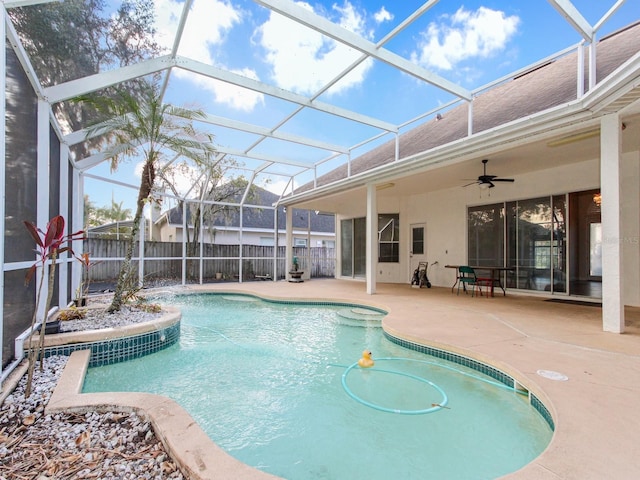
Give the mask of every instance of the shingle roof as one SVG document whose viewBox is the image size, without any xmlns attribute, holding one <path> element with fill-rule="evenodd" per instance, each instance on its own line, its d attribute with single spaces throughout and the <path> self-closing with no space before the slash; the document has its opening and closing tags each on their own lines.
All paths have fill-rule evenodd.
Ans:
<svg viewBox="0 0 640 480">
<path fill-rule="evenodd" d="M 243 228 L 251 228 L 273 230 L 273 209 L 245 207 L 243 214 Z M 315 232 L 334 233 L 335 229 L 334 216 L 325 214 L 318 215 L 310 211 L 311 231 Z M 278 201 L 279 196 L 262 188 L 253 185 L 251 199 L 248 203 L 254 205 L 271 206 Z M 239 209 L 235 207 L 229 207 L 224 214 L 216 215 L 212 223 L 214 227 L 239 227 Z M 309 210 L 293 209 L 293 229 L 307 229 L 309 220 Z M 183 211 L 182 207 L 174 207 L 166 212 L 168 223 L 175 225 L 182 225 L 182 219 Z M 284 231 L 286 227 L 285 209 L 281 205 L 278 209 L 278 229 Z M 225 199 L 225 202 L 240 202 L 242 195 L 235 195 Z M 187 218 L 191 218 L 191 205 L 187 204 Z"/>
<path fill-rule="evenodd" d="M 576 100 L 577 96 L 576 85 L 577 53 L 573 53 L 530 71 L 478 95 L 473 102 L 473 133 L 478 133 L 539 112 Z M 432 119 L 399 136 L 399 159 L 405 158 L 466 137 L 468 133 L 468 104 L 464 103 L 442 113 L 441 120 Z M 640 50 L 640 22 L 636 22 L 600 40 L 597 45 L 597 81 L 601 81 Z M 379 166 L 392 163 L 395 158 L 395 140 L 391 140 L 352 160 L 351 171 L 352 176 Z M 317 186 L 323 186 L 347 177 L 347 166 L 343 165 L 317 178 Z M 296 194 L 312 190 L 314 183 L 310 182 L 296 189 Z M 585 48 L 585 72 L 588 68 L 588 52 Z M 585 84 L 589 76 L 585 74 Z"/>
</svg>

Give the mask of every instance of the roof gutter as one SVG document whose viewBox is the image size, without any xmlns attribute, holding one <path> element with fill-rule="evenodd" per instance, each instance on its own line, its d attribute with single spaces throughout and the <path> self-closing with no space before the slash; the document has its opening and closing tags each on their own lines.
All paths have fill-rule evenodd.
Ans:
<svg viewBox="0 0 640 480">
<path fill-rule="evenodd" d="M 569 103 L 541 113 L 532 115 L 461 139 L 405 158 L 390 164 L 382 165 L 353 176 L 304 192 L 283 198 L 279 203 L 286 206 L 317 199 L 329 195 L 337 194 L 356 188 L 363 187 L 372 182 L 380 183 L 396 179 L 400 177 L 466 161 L 480 154 L 485 155 L 491 151 L 501 151 L 507 144 L 511 147 L 547 137 L 556 136 L 563 129 L 581 124 L 586 127 L 597 125 L 597 120 L 591 111 L 585 109 L 581 100 Z"/>
<path fill-rule="evenodd" d="M 555 136 L 564 130 L 573 129 L 578 125 L 582 128 L 598 127 L 600 116 L 620 110 L 640 99 L 640 53 L 637 53 L 586 94 L 584 97 L 548 110 L 498 126 L 388 164 L 382 165 L 353 176 L 308 191 L 282 198 L 279 203 L 286 206 L 308 201 L 362 187 L 372 182 L 378 183 L 393 180 L 411 173 L 419 173 L 443 166 L 464 162 L 479 154 L 485 155 L 494 151 L 503 151 L 506 144 L 512 147 Z"/>
</svg>

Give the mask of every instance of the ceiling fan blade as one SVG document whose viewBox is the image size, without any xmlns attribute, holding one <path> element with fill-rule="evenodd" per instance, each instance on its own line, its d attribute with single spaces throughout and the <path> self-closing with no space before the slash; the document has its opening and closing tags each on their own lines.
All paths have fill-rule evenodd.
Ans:
<svg viewBox="0 0 640 480">
<path fill-rule="evenodd" d="M 471 185 L 473 185 L 479 183 L 478 181 L 474 181 L 472 182 L 461 186 L 463 187 L 467 187 Z"/>
<path fill-rule="evenodd" d="M 495 178 L 491 180 L 494 182 L 514 182 L 515 180 L 511 178 Z"/>
</svg>

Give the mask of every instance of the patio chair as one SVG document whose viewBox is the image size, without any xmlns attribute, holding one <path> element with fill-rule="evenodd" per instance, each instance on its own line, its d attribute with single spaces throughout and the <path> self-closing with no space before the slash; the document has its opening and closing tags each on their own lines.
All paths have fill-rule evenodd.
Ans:
<svg viewBox="0 0 640 480">
<path fill-rule="evenodd" d="M 468 266 L 460 266 L 458 269 L 459 276 L 458 279 L 458 285 L 457 294 L 459 294 L 461 284 L 465 293 L 467 292 L 467 285 L 471 286 L 472 298 L 474 295 L 475 289 L 477 285 L 477 277 L 475 271 L 472 267 Z M 481 295 L 483 293 L 480 291 Z"/>
</svg>

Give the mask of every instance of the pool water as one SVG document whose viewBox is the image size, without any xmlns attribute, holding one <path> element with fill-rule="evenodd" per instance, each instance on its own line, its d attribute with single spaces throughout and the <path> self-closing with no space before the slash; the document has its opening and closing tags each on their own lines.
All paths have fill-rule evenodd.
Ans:
<svg viewBox="0 0 640 480">
<path fill-rule="evenodd" d="M 517 470 L 541 454 L 553 435 L 547 423 L 529 404 L 525 396 L 495 385 L 495 381 L 473 370 L 398 346 L 384 338 L 380 324 L 383 314 L 363 307 L 279 304 L 239 295 L 202 294 L 167 297 L 161 300 L 182 309 L 181 339 L 175 346 L 137 360 L 88 370 L 83 392 L 122 391 L 142 391 L 169 396 L 183 406 L 217 444 L 242 462 L 290 480 L 325 479 L 491 479 Z M 364 349 L 370 349 L 376 362 L 372 369 L 350 368 L 360 358 Z"/>
</svg>

